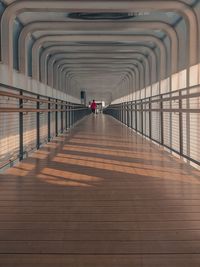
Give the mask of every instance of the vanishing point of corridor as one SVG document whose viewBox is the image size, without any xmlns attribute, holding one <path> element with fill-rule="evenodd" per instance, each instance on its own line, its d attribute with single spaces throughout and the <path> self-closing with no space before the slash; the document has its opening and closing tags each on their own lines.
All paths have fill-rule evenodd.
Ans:
<svg viewBox="0 0 200 267">
<path fill-rule="evenodd" d="M 96 116 L 90 115 L 82 120 L 77 126 L 68 132 L 56 138 L 26 159 L 0 176 L 0 267 L 45 267 L 62 267 L 66 266 L 75 267 L 119 267 L 126 266 L 161 267 L 168 266 L 173 267 L 200 266 L 200 175 L 198 171 L 188 166 L 151 142 L 146 140 L 110 116 L 100 114 Z"/>
</svg>

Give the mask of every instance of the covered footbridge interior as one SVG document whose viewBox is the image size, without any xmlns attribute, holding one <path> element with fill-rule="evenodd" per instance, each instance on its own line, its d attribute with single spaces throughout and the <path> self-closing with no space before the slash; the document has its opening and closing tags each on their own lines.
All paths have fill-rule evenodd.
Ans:
<svg viewBox="0 0 200 267">
<path fill-rule="evenodd" d="M 110 266 L 171 266 L 200 266 L 200 175 L 199 171 L 200 159 L 199 145 L 200 111 L 200 0 L 178 0 L 86 1 L 66 1 L 36 0 L 32 1 L 0 0 L 0 15 L 1 21 L 0 42 L 0 168 L 2 173 L 0 179 L 0 266 L 43 266 Z M 88 104 L 94 99 L 103 105 L 103 114 L 92 115 Z"/>
</svg>

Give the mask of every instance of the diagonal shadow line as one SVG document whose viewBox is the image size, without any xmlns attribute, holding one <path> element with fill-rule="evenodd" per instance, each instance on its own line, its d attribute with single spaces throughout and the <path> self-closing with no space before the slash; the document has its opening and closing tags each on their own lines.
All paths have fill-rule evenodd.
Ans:
<svg viewBox="0 0 200 267">
<path fill-rule="evenodd" d="M 105 166 L 104 165 L 104 169 L 97 166 L 96 167 L 90 166 L 83 166 L 85 165 L 80 163 L 81 162 L 71 163 L 63 162 L 55 160 L 55 162 L 62 163 L 66 164 L 66 163 L 71 166 L 76 166 L 74 165 L 85 168 L 86 167 L 90 168 L 94 168 L 97 173 L 97 170 L 104 170 L 109 171 L 113 173 L 122 173 L 128 180 L 127 174 L 128 174 L 132 177 L 128 178 L 133 180 L 136 176 L 138 180 L 138 178 L 143 177 L 143 181 L 144 179 L 144 177 L 149 180 L 150 179 L 153 177 L 157 182 L 159 178 L 163 183 L 163 178 L 164 178 L 165 182 L 167 178 L 166 177 L 162 177 L 162 174 L 159 173 L 158 176 L 141 175 L 141 174 L 129 172 L 126 170 L 122 169 L 122 171 L 110 169 Z M 173 179 L 167 179 L 171 181 L 178 179 L 174 175 L 174 179 L 173 176 L 172 177 Z M 182 178 L 181 177 L 181 183 L 186 182 L 182 180 Z M 189 182 L 190 185 L 193 182 Z M 98 177 L 100 176 L 98 172 Z M 186 174 L 185 177 L 187 177 Z M 84 161 L 82 162 L 84 163 Z M 61 161 L 61 158 L 60 159 Z M 70 170 L 71 172 L 71 169 Z"/>
<path fill-rule="evenodd" d="M 82 185 L 80 184 L 85 185 L 83 184 L 93 187 L 97 184 L 98 184 L 98 181 L 94 181 L 94 184 L 91 183 L 91 185 L 88 181 L 84 181 L 79 179 L 67 178 L 59 176 L 54 174 L 53 176 L 52 174 L 50 175 L 42 172 L 37 175 L 40 175 L 47 176 L 49 178 L 56 178 L 54 179 L 62 180 L 66 182 L 68 181 L 80 183 L 78 184 Z M 70 188 L 73 187 L 73 186 L 70 186 Z M 75 187 L 79 186 L 77 185 L 78 186 L 74 186 Z M 54 170 L 53 168 L 52 171 Z"/>
<path fill-rule="evenodd" d="M 103 146 L 107 147 L 108 146 L 107 142 L 102 141 L 98 139 L 99 140 L 95 140 L 91 141 L 93 140 L 87 141 L 80 139 L 82 138 L 77 139 L 73 138 L 72 140 L 71 138 L 70 144 L 71 142 L 75 143 L 82 144 L 86 145 Z M 113 143 L 115 142 L 110 141 L 109 144 L 110 148 L 111 146 L 116 149 L 121 148 L 121 143 L 120 141 L 120 146 L 118 141 L 118 144 Z M 131 145 L 132 147 L 132 142 L 127 143 L 129 144 L 123 145 L 124 149 L 130 149 Z M 148 151 L 146 150 L 142 149 L 144 150 L 142 151 Z"/>
<path fill-rule="evenodd" d="M 54 149 L 53 153 L 47 156 L 49 157 L 46 157 L 50 160 L 51 159 L 55 156 L 57 152 L 60 152 L 60 148 L 64 145 L 66 144 L 66 139 L 67 139 L 71 140 L 72 137 L 76 135 L 76 131 L 73 132 L 68 136 L 64 138 L 61 140 L 55 140 L 55 141 L 58 145 L 58 147 Z M 39 159 L 38 162 L 45 161 L 47 160 L 45 159 L 43 160 Z M 157 162 L 153 161 L 153 163 L 159 164 L 161 162 Z M 146 164 L 151 165 L 150 163 L 146 161 Z M 129 159 L 129 161 L 133 162 L 133 159 Z M 95 154 L 99 157 L 101 155 L 99 154 Z M 84 145 L 80 144 L 83 146 L 86 146 Z M 138 148 L 136 151 L 138 152 Z M 94 152 L 93 155 L 94 156 L 95 156 Z M 144 163 L 144 159 L 143 161 L 142 163 Z M 105 147 L 108 148 L 108 146 Z M 43 146 L 42 150 L 44 148 Z M 138 162 L 140 163 L 141 163 L 140 161 Z M 52 148 L 51 151 L 52 153 Z M 166 167 L 166 162 L 165 165 Z M 170 166 L 171 168 L 171 163 Z M 43 164 L 42 167 L 43 169 Z M 139 161 L 135 161 L 137 162 Z M 77 146 L 77 143 L 76 144 Z M 113 159 L 113 156 L 112 157 Z M 34 173 L 35 175 L 35 172 Z"/>
<path fill-rule="evenodd" d="M 96 158 L 108 159 L 119 161 L 123 161 L 129 163 L 140 163 L 148 166 L 148 165 L 152 166 L 154 164 L 161 167 L 167 167 L 172 168 L 173 164 L 175 166 L 177 166 L 177 163 L 173 162 L 170 158 L 169 164 L 165 162 L 156 160 L 155 159 L 149 160 L 133 158 L 120 156 L 108 155 L 91 152 L 87 152 L 70 150 L 65 149 L 67 150 L 61 150 L 60 153 L 68 155 L 68 154 L 79 155 L 88 156 Z M 182 166 L 181 164 L 180 166 Z"/>
<path fill-rule="evenodd" d="M 170 170 L 157 169 L 153 169 L 146 167 L 148 168 L 135 166 L 123 165 L 123 164 L 121 165 L 113 162 L 109 162 L 101 161 L 101 159 L 106 159 L 103 157 L 94 157 L 100 160 L 96 161 L 91 159 L 86 159 L 75 157 L 69 157 L 72 155 L 77 156 L 75 155 L 73 154 L 75 153 L 60 153 L 58 154 L 62 154 L 62 155 L 56 155 L 56 157 L 61 158 L 66 158 L 88 162 L 98 163 L 107 164 L 111 164 L 115 166 L 121 167 L 125 167 L 130 168 L 134 170 L 134 169 L 143 170 L 153 171 L 165 173 L 169 173 L 171 169 L 170 167 Z M 82 155 L 83 156 L 87 157 L 89 153 L 83 153 Z M 177 174 L 175 173 L 180 174 L 180 172 L 175 172 L 173 173 Z M 181 173 L 181 175 L 186 175 L 185 173 Z M 64 155 L 63 154 L 68 155 L 66 156 L 62 156 Z M 133 163 L 133 162 L 134 161 L 130 162 Z M 81 156 L 80 154 L 77 155 L 79 155 Z M 113 161 L 113 156 L 112 159 Z"/>
<path fill-rule="evenodd" d="M 111 149 L 107 146 L 102 147 L 98 147 L 98 145 L 91 146 L 91 145 L 70 142 L 65 145 L 64 144 L 64 149 L 70 148 L 77 149 L 86 149 L 90 151 L 100 151 L 100 153 L 105 154 L 106 152 L 113 153 L 117 153 L 121 155 L 124 155 L 125 153 L 134 156 L 139 154 L 140 156 L 144 154 L 145 155 L 152 154 L 152 150 L 146 151 L 141 151 L 143 150 L 137 151 L 136 149 L 131 151 L 132 150 L 127 149 L 123 151 L 117 149 L 117 147 Z M 156 156 L 160 156 L 161 153 L 154 153 L 154 157 Z"/>
<path fill-rule="evenodd" d="M 111 178 L 116 180 L 119 179 L 122 181 L 124 180 L 122 179 L 131 179 L 133 182 L 133 179 L 139 180 L 142 179 L 143 181 L 152 180 L 152 179 L 157 182 L 160 181 L 164 182 L 162 176 L 161 178 L 153 176 L 147 176 L 139 174 L 134 174 L 126 173 L 114 170 L 109 170 L 96 167 L 86 166 L 81 166 L 80 164 L 78 170 L 77 168 L 77 164 L 71 164 L 59 162 L 56 161 L 56 162 L 55 166 L 59 169 L 64 169 L 62 168 L 66 167 L 68 171 L 78 174 L 78 173 L 88 175 L 88 173 L 95 173 L 99 178 L 103 178 L 105 182 L 106 179 L 110 180 Z M 191 184 L 191 182 L 187 181 L 182 181 L 181 179 L 181 183 L 187 183 Z M 123 173 L 123 177 L 121 176 Z M 103 184 L 103 182 L 100 183 Z"/>
<path fill-rule="evenodd" d="M 121 142 L 119 143 L 125 143 L 130 144 L 128 143 L 133 143 L 134 139 L 132 139 L 129 141 L 123 141 L 120 139 L 118 139 L 114 138 L 116 139 L 111 138 L 111 139 L 102 138 L 98 138 L 98 140 L 99 141 L 110 142 L 117 143 Z M 97 138 L 92 138 L 82 137 L 82 135 L 78 136 L 76 135 L 72 138 L 74 139 L 81 140 L 79 139 L 83 140 L 87 140 L 89 141 L 91 140 L 96 141 L 97 139 Z"/>
<path fill-rule="evenodd" d="M 86 147 L 96 148 L 103 149 L 108 149 L 106 150 L 111 149 L 113 151 L 124 151 L 128 153 L 135 152 L 133 151 L 138 152 L 152 152 L 153 150 L 154 154 L 159 154 L 160 152 L 161 151 L 154 149 L 156 148 L 151 147 L 150 146 L 148 150 L 141 149 L 137 149 L 139 148 L 135 149 L 131 148 L 129 151 L 126 146 L 125 148 L 123 147 L 117 147 L 106 145 L 88 144 L 76 142 L 72 142 L 74 141 L 72 139 L 70 142 L 66 144 L 66 146 L 69 145 L 79 146 Z M 139 145 L 138 143 L 137 145 Z"/>
<path fill-rule="evenodd" d="M 124 157 L 124 154 L 127 154 L 131 156 L 130 158 L 132 158 L 136 157 L 135 154 L 138 155 L 140 153 L 140 156 L 145 155 L 151 154 L 152 156 L 152 152 L 150 151 L 146 152 L 142 151 L 141 152 L 127 150 L 125 151 L 121 151 L 116 149 L 102 148 L 95 147 L 95 150 L 94 147 L 90 147 L 85 144 L 80 145 L 78 144 L 76 145 L 69 143 L 65 145 L 63 150 L 78 149 L 81 151 L 83 149 L 89 150 L 89 152 L 94 151 L 99 152 L 104 155 L 108 154 L 108 153 L 115 153 L 114 155 L 118 154 L 120 156 Z M 160 156 L 161 154 L 163 155 L 164 153 L 163 151 L 163 153 L 159 153 L 155 154 L 154 152 L 154 157 L 157 156 L 161 157 Z M 165 157 L 168 159 L 169 159 L 169 157 Z M 167 152 L 166 155 L 168 155 Z M 109 154 L 110 155 L 112 154 Z"/>
<path fill-rule="evenodd" d="M 51 159 L 55 156 L 56 156 L 59 151 L 60 153 L 60 149 L 58 147 L 53 150 L 55 150 L 54 153 L 53 153 L 49 155 L 48 154 L 49 159 Z M 41 168 L 42 170 L 44 166 L 43 163 L 42 162 L 47 162 L 46 161 L 46 159 L 41 160 L 40 158 L 39 161 L 41 163 L 42 163 L 41 166 L 43 167 Z M 140 177 L 138 174 L 136 175 L 138 179 L 139 177 L 143 178 L 145 177 L 146 179 L 146 176 L 144 176 L 140 175 Z M 77 173 L 77 165 L 74 165 L 75 169 L 76 167 L 75 172 L 73 169 L 73 172 Z M 35 176 L 35 170 L 33 170 L 29 172 L 29 174 L 33 173 Z M 93 169 L 98 170 L 102 172 L 102 169 L 97 168 L 93 168 Z M 111 173 L 107 175 L 110 176 L 110 174 L 112 175 L 114 171 L 113 170 L 109 172 Z M 131 175 L 132 180 L 133 179 L 135 175 L 131 174 L 128 175 Z M 62 147 L 62 145 L 64 142 L 62 141 L 59 146 L 60 147 Z M 71 163 L 69 166 L 72 167 Z M 115 173 L 119 173 L 120 172 L 116 172 L 115 170 Z M 122 173 L 125 175 L 125 174 L 123 171 Z M 56 166 L 58 167 L 58 163 Z M 126 176 L 127 178 L 127 174 L 126 172 Z M 97 156 L 96 153 L 95 156 Z M 90 169 L 91 171 L 91 166 Z M 108 172 L 107 170 L 106 173 Z M 51 150 L 52 152 L 52 149 Z M 132 162 L 132 159 L 131 160 Z M 66 167 L 66 164 L 65 165 Z M 171 165 L 170 166 L 171 168 Z M 21 177 L 20 178 L 21 180 Z"/>
</svg>

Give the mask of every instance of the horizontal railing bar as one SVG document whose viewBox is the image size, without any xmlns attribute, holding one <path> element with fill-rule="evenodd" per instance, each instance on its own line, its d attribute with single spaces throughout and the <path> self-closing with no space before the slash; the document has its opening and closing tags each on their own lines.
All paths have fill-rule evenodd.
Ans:
<svg viewBox="0 0 200 267">
<path fill-rule="evenodd" d="M 20 99 L 27 100 L 35 102 L 49 103 L 56 104 L 56 102 L 50 101 L 44 99 L 40 99 L 27 96 L 23 95 L 19 95 L 12 93 L 0 91 L 0 96 L 12 97 L 15 98 Z"/>
<path fill-rule="evenodd" d="M 59 112 L 74 111 L 84 110 L 88 109 L 86 108 L 69 109 L 41 109 L 25 108 L 0 108 L 0 113 L 13 112 L 21 112 L 23 113 L 30 112 L 34 113 L 33 112 Z"/>
<path fill-rule="evenodd" d="M 43 103 L 51 104 L 56 105 L 54 104 L 61 105 L 71 107 L 80 106 L 84 106 L 80 104 L 72 104 L 64 102 L 52 101 L 47 100 L 39 98 L 35 98 L 23 95 L 20 95 L 12 93 L 0 91 L 0 96 L 12 97 L 13 98 L 27 100 L 32 102 L 36 102 Z"/>
<path fill-rule="evenodd" d="M 109 109 L 128 111 L 144 112 L 167 112 L 182 113 L 200 113 L 200 109 L 128 109 L 124 108 L 120 109 L 114 108 L 106 108 Z"/>
<path fill-rule="evenodd" d="M 1 91 L 1 88 L 0 91 L 0 95 L 3 96 L 13 97 L 14 98 L 28 100 L 32 102 L 37 102 L 50 104 L 54 104 L 66 106 L 70 107 L 81 106 L 85 107 L 85 105 L 77 103 L 74 103 L 66 101 L 52 97 L 47 96 L 43 95 L 33 92 L 31 92 L 27 90 L 12 86 L 1 83 L 0 82 L 0 87 L 4 87 L 3 88 L 17 91 L 36 96 L 37 97 L 39 96 L 40 98 L 35 98 L 30 96 L 20 95 L 13 93 Z M 42 99 L 42 97 L 44 98 L 48 98 L 46 99 Z M 50 101 L 47 99 L 51 99 Z M 52 101 L 53 100 L 55 101 Z"/>
</svg>

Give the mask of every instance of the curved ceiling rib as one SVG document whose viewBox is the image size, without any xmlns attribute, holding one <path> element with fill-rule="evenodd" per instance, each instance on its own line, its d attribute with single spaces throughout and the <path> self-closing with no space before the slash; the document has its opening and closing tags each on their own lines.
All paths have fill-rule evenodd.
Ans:
<svg viewBox="0 0 200 267">
<path fill-rule="evenodd" d="M 2 49 L 5 50 L 5 47 L 7 47 L 7 51 L 6 51 L 2 51 L 2 61 L 12 66 L 12 45 L 13 21 L 15 17 L 21 13 L 26 12 L 37 12 L 46 10 L 50 11 L 59 12 L 74 12 L 116 12 L 128 12 L 135 11 L 139 12 L 152 11 L 175 11 L 183 16 L 186 21 L 189 36 L 188 40 L 189 40 L 188 48 L 190 53 L 189 60 L 191 64 L 195 64 L 197 59 L 198 38 L 197 37 L 197 19 L 195 14 L 193 10 L 187 5 L 179 1 L 134 1 L 133 2 L 127 1 L 83 1 L 58 1 L 54 2 L 50 1 L 40 1 L 39 0 L 40 4 L 38 8 L 38 1 L 23 1 L 15 2 L 7 7 L 5 11 L 2 16 L 1 25 L 2 37 L 1 35 Z"/>
<path fill-rule="evenodd" d="M 69 59 L 63 59 L 57 60 L 55 64 L 52 66 L 51 73 L 49 76 L 51 79 L 50 86 L 54 86 L 53 85 L 54 74 L 58 75 L 58 73 L 56 71 L 58 66 L 62 66 L 62 65 L 67 63 L 68 64 L 82 66 L 86 67 L 85 66 L 85 64 L 93 64 L 95 63 L 100 65 L 101 67 L 103 63 L 104 64 L 108 64 L 108 65 L 112 63 L 114 65 L 118 64 L 118 66 L 121 64 L 127 63 L 131 63 L 135 60 L 136 60 L 141 64 L 143 64 L 144 61 L 145 75 L 144 80 L 146 84 L 146 85 L 150 83 L 151 79 L 150 72 L 150 68 L 148 60 L 142 54 L 142 58 L 140 53 L 135 53 L 134 56 L 134 58 L 132 53 L 131 55 L 133 58 L 130 58 L 130 56 L 127 58 L 126 59 L 121 57 L 118 60 L 117 56 L 116 58 L 107 58 L 106 60 L 104 59 L 98 59 L 98 63 L 96 62 L 96 58 L 89 59 L 88 58 L 86 63 L 84 59 L 74 59 L 70 61 Z"/>
<path fill-rule="evenodd" d="M 1 64 L 7 67 L 12 83 L 17 75 L 24 78 L 28 85 L 30 80 L 36 85 L 41 86 L 49 90 L 72 96 L 80 101 L 80 92 L 84 89 L 87 93 L 87 101 L 93 97 L 103 99 L 108 104 L 113 101 L 126 101 L 140 97 L 154 95 L 180 88 L 180 84 L 187 86 L 194 84 L 193 80 L 198 79 L 200 52 L 199 54 L 200 30 L 199 26 L 200 8 L 199 1 L 183 0 L 127 0 L 123 1 L 113 0 L 72 0 L 60 0 L 56 1 L 48 0 L 0 0 L 1 6 Z"/>
<path fill-rule="evenodd" d="M 160 39 L 153 36 L 149 36 L 135 35 L 134 36 L 128 35 L 122 35 L 124 36 L 118 35 L 89 35 L 77 36 L 73 35 L 69 36 L 61 35 L 58 40 L 58 38 L 59 37 L 55 35 L 53 36 L 45 36 L 38 39 L 36 41 L 33 46 L 32 51 L 32 74 L 33 78 L 35 78 L 39 80 L 39 56 L 40 58 L 39 50 L 43 43 L 48 42 L 55 42 L 57 43 L 70 41 L 68 42 L 80 42 L 84 41 L 91 42 L 97 42 L 101 43 L 102 39 L 102 38 L 108 42 L 151 42 L 155 43 L 158 48 L 159 48 L 160 62 L 160 77 L 164 78 L 166 76 L 167 64 L 167 55 L 166 48 L 164 44 Z"/>
<path fill-rule="evenodd" d="M 157 22 L 152 21 L 148 21 L 144 22 L 145 21 L 136 22 L 132 21 L 124 22 L 120 22 L 95 22 L 91 24 L 91 22 L 84 22 L 84 25 L 80 22 L 39 22 L 31 23 L 24 27 L 19 37 L 19 59 L 20 57 L 19 70 L 25 73 L 25 67 L 24 50 L 26 55 L 28 54 L 27 47 L 28 38 L 29 34 L 33 34 L 34 32 L 38 31 L 51 34 L 50 30 L 51 31 L 57 30 L 58 32 L 62 30 L 66 30 L 66 34 L 68 34 L 79 31 L 84 32 L 105 32 L 105 33 L 109 31 L 109 34 L 116 34 L 116 32 L 123 34 L 134 34 L 134 30 L 138 29 L 149 30 L 158 30 L 162 31 L 169 37 L 170 41 L 170 47 L 172 55 L 171 69 L 172 73 L 177 71 L 177 66 L 178 58 L 177 60 L 178 52 L 178 38 L 177 33 L 173 27 L 166 23 L 157 21 Z"/>
<path fill-rule="evenodd" d="M 157 71 L 156 66 L 157 56 L 154 51 L 150 48 L 146 46 L 137 46 L 133 45 L 130 47 L 124 46 L 120 46 L 116 49 L 110 46 L 96 47 L 91 48 L 89 45 L 84 51 L 82 47 L 75 48 L 78 52 L 73 52 L 75 51 L 68 48 L 73 48 L 75 47 L 68 47 L 67 46 L 52 46 L 43 50 L 41 54 L 41 60 L 40 65 L 41 63 L 40 72 L 45 78 L 41 80 L 46 84 L 47 82 L 47 71 L 48 73 L 48 77 L 52 77 L 52 71 L 51 65 L 53 65 L 56 60 L 65 58 L 70 59 L 74 59 L 79 58 L 83 60 L 87 60 L 92 58 L 95 59 L 104 59 L 110 57 L 110 59 L 115 58 L 131 58 L 133 53 L 143 53 L 143 60 L 147 59 L 151 67 L 151 80 L 152 82 L 156 80 L 157 74 L 156 76 Z M 102 48 L 100 49 L 97 48 Z"/>
</svg>

